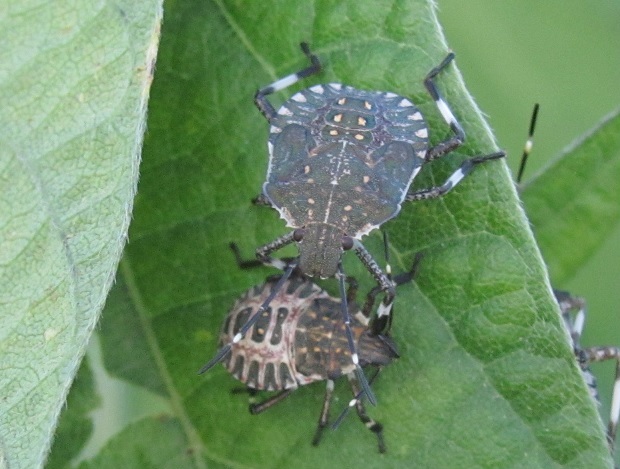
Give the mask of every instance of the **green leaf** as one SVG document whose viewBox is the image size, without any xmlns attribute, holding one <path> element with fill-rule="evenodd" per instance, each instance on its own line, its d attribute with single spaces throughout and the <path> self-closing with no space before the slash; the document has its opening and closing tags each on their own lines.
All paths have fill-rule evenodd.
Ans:
<svg viewBox="0 0 620 469">
<path fill-rule="evenodd" d="M 149 417 L 120 430 L 96 456 L 83 464 L 89 467 L 145 467 L 412 467 L 450 467 L 597 468 L 611 465 L 596 411 L 577 368 L 550 291 L 545 270 L 503 162 L 484 164 L 444 199 L 405 205 L 398 218 L 386 224 L 392 244 L 394 270 L 407 270 L 417 250 L 425 254 L 416 283 L 399 288 L 393 334 L 402 358 L 384 370 L 374 386 L 380 404 L 367 412 L 384 424 L 388 454 L 378 455 L 374 436 L 351 415 L 336 432 L 327 431 L 318 449 L 310 445 L 323 399 L 324 385 L 304 386 L 279 405 L 258 416 L 249 415 L 245 398 L 229 392 L 238 385 L 221 366 L 200 377 L 195 372 L 214 354 L 222 320 L 236 297 L 252 285 L 260 283 L 274 270 L 240 271 L 227 245 L 234 240 L 249 257 L 256 247 L 288 232 L 275 211 L 248 203 L 259 192 L 267 166 L 267 124 L 252 104 L 254 89 L 307 65 L 298 44 L 306 39 L 326 66 L 323 75 L 297 85 L 294 90 L 320 82 L 340 81 L 360 88 L 390 90 L 412 98 L 427 116 L 434 143 L 451 134 L 422 85 L 423 76 L 448 53 L 431 5 L 424 1 L 336 2 L 169 2 L 151 103 L 140 185 L 130 239 L 101 329 L 104 354 L 109 371 L 170 400 L 171 412 L 161 421 Z M 496 149 L 489 131 L 454 68 L 441 75 L 439 86 L 468 134 L 467 146 L 422 171 L 415 189 L 441 184 L 466 156 L 488 153 Z M 366 292 L 373 284 L 352 254 L 346 255 L 346 269 L 357 276 Z M 349 400 L 345 383 L 339 383 L 334 414 Z M 380 259 L 380 237 L 374 232 L 364 243 Z M 333 278 L 321 284 L 335 293 Z M 275 100 L 289 97 L 293 89 L 280 93 Z M 174 453 L 181 462 L 173 466 L 168 462 Z"/>
<path fill-rule="evenodd" d="M 2 243 L 0 266 L 0 397 L 0 460 L 6 467 L 31 469 L 43 466 L 58 417 L 103 304 L 124 245 L 135 190 L 140 149 L 160 15 L 156 1 L 145 4 L 69 1 L 61 2 L 14 2 L 0 10 L 0 143 L 0 239 Z"/>
<path fill-rule="evenodd" d="M 620 112 L 616 111 L 586 136 L 581 138 L 540 173 L 523 187 L 522 197 L 536 237 L 545 256 L 552 278 L 561 284 L 571 278 L 603 243 L 620 222 L 620 183 Z"/>
</svg>

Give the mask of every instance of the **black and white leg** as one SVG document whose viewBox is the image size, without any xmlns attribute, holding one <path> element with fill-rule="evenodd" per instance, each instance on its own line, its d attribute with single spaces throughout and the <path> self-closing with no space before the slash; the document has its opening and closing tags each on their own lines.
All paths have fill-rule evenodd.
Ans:
<svg viewBox="0 0 620 469">
<path fill-rule="evenodd" d="M 405 198 L 406 201 L 413 201 L 431 199 L 441 197 L 451 190 L 460 182 L 479 164 L 490 160 L 502 158 L 506 155 L 503 151 L 487 155 L 474 157 L 466 160 L 460 166 L 446 181 L 443 185 L 408 193 Z"/>
<path fill-rule="evenodd" d="M 386 453 L 386 448 L 383 433 L 383 428 L 382 424 L 374 420 L 367 415 L 362 399 L 358 398 L 363 392 L 359 389 L 358 384 L 354 375 L 349 374 L 347 375 L 354 397 L 355 405 L 358 416 L 362 423 L 372 432 L 376 435 L 378 442 L 378 448 L 380 453 Z M 377 374 L 373 375 L 374 380 Z"/>
<path fill-rule="evenodd" d="M 580 341 L 586 318 L 586 302 L 581 298 L 575 297 L 564 291 L 553 290 L 561 311 L 564 322 L 570 334 L 575 355 L 591 395 L 597 402 L 599 401 L 598 390 L 596 380 L 589 367 L 590 364 L 609 360 L 616 360 L 616 369 L 607 434 L 608 443 L 611 451 L 614 451 L 618 422 L 620 415 L 620 347 L 609 346 L 582 347 Z"/>
<path fill-rule="evenodd" d="M 417 274 L 418 269 L 423 256 L 422 252 L 416 253 L 410 270 L 406 272 L 403 272 L 393 277 L 392 282 L 395 287 L 411 282 Z M 380 315 L 379 312 L 372 322 L 371 327 L 373 335 L 385 334 L 389 333 L 393 318 L 392 310 L 390 310 L 389 314 Z M 367 298 L 364 306 L 363 311 L 371 311 L 376 299 L 377 294 L 381 291 L 379 287 L 375 287 L 367 294 Z M 388 271 L 388 276 L 391 276 L 391 269 L 388 263 L 385 270 Z M 382 304 L 379 309 L 381 309 Z"/>
<path fill-rule="evenodd" d="M 354 240 L 354 245 L 353 249 L 358 257 L 375 279 L 379 285 L 372 291 L 375 291 L 372 303 L 367 300 L 363 310 L 363 314 L 368 317 L 374 304 L 374 298 L 378 292 L 376 290 L 384 292 L 385 296 L 378 309 L 377 316 L 386 320 L 390 317 L 395 295 L 395 285 L 388 275 L 382 270 L 374 259 L 362 244 L 358 240 Z M 388 271 L 389 273 L 389 264 Z"/>
<path fill-rule="evenodd" d="M 353 335 L 351 328 L 351 317 L 349 311 L 347 299 L 347 293 L 345 289 L 346 276 L 344 274 L 341 261 L 338 265 L 337 276 L 339 283 L 341 302 L 341 311 L 346 333 L 348 345 L 351 355 L 352 362 L 355 367 L 355 373 L 364 393 L 372 405 L 376 405 L 376 398 L 373 393 L 363 371 L 359 362 L 359 358 Z"/>
<path fill-rule="evenodd" d="M 444 120 L 449 126 L 454 135 L 430 148 L 425 157 L 426 162 L 432 161 L 451 152 L 463 144 L 465 137 L 464 131 L 448 105 L 442 97 L 435 83 L 436 76 L 447 68 L 454 58 L 454 53 L 450 52 L 440 64 L 429 72 L 424 81 L 427 90 L 435 102 L 438 109 Z M 408 193 L 405 200 L 412 201 L 440 197 L 452 189 L 479 164 L 487 161 L 501 158 L 505 156 L 503 150 L 486 155 L 476 156 L 465 161 L 448 179 L 443 185 Z"/>
<path fill-rule="evenodd" d="M 303 52 L 310 61 L 311 65 L 304 69 L 279 79 L 269 85 L 258 90 L 255 95 L 255 104 L 268 121 L 270 121 L 277 116 L 277 112 L 268 100 L 267 96 L 290 86 L 302 79 L 309 76 L 320 72 L 321 68 L 321 64 L 317 56 L 311 52 L 307 43 L 303 42 L 300 45 Z"/>
<path fill-rule="evenodd" d="M 516 181 L 518 185 L 522 182 L 522 179 L 528 158 L 531 151 L 533 147 L 533 140 L 534 132 L 536 125 L 539 108 L 539 104 L 536 103 L 533 110 L 530 122 L 528 137 L 525 144 Z"/>
</svg>

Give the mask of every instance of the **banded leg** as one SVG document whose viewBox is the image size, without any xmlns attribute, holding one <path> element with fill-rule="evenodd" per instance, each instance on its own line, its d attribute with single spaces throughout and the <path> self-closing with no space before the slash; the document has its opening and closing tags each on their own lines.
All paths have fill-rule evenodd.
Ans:
<svg viewBox="0 0 620 469">
<path fill-rule="evenodd" d="M 439 65 L 431 70 L 427 75 L 424 81 L 425 86 L 428 92 L 434 101 L 445 122 L 449 125 L 454 135 L 429 149 L 425 158 L 427 162 L 431 161 L 444 155 L 454 150 L 463 144 L 465 140 L 465 133 L 461 126 L 440 93 L 435 82 L 436 77 L 444 70 L 448 67 L 455 57 L 454 53 L 450 52 Z"/>
<path fill-rule="evenodd" d="M 443 185 L 408 193 L 405 198 L 406 201 L 413 201 L 431 199 L 441 197 L 451 190 L 460 182 L 479 164 L 487 161 L 501 158 L 505 156 L 505 152 L 501 151 L 487 155 L 479 156 L 465 160 L 461 165 L 446 181 Z"/>
<path fill-rule="evenodd" d="M 357 396 L 361 395 L 362 391 L 360 391 L 355 378 L 352 374 L 347 375 L 354 396 L 355 406 L 359 419 L 366 427 L 368 429 L 376 435 L 378 442 L 378 449 L 380 453 L 386 453 L 386 447 L 383 435 L 383 425 L 369 417 L 366 412 L 362 399 Z M 378 375 L 378 371 L 373 377 L 373 379 Z"/>
<path fill-rule="evenodd" d="M 348 345 L 351 355 L 352 362 L 355 367 L 355 373 L 360 384 L 369 401 L 372 405 L 376 405 L 377 401 L 372 391 L 359 362 L 359 358 L 353 335 L 351 328 L 351 317 L 349 311 L 347 299 L 347 294 L 345 290 L 345 277 L 342 266 L 341 260 L 338 265 L 338 270 L 336 275 L 339 281 L 340 294 L 341 298 L 341 311 L 346 333 Z"/>
<path fill-rule="evenodd" d="M 553 290 L 561 310 L 563 319 L 572 339 L 574 352 L 583 375 L 592 397 L 599 403 L 599 397 L 596 379 L 589 368 L 589 364 L 610 360 L 616 360 L 616 369 L 607 434 L 607 438 L 610 450 L 614 451 L 618 422 L 620 415 L 620 348 L 605 346 L 581 347 L 580 341 L 586 318 L 586 304 L 583 298 L 573 296 L 567 292 L 559 290 Z M 576 312 L 572 317 L 571 312 Z"/>
<path fill-rule="evenodd" d="M 391 279 L 386 275 L 363 245 L 358 240 L 354 240 L 354 251 L 363 264 L 376 280 L 378 284 L 376 288 L 385 293 L 385 297 L 379 307 L 377 313 L 378 317 L 389 317 L 393 304 L 395 296 L 395 286 Z M 367 305 L 365 305 L 363 312 L 366 315 L 370 316 L 369 310 L 367 310 Z M 371 309 L 373 305 L 369 305 Z"/>
<path fill-rule="evenodd" d="M 304 78 L 317 73 L 321 72 L 321 64 L 317 56 L 312 54 L 307 43 L 303 42 L 300 45 L 302 51 L 310 61 L 311 65 L 306 68 L 277 80 L 269 85 L 258 90 L 255 95 L 254 101 L 256 106 L 269 122 L 277 116 L 277 112 L 268 100 L 267 96 L 290 86 Z"/>
<path fill-rule="evenodd" d="M 449 126 L 454 135 L 432 147 L 428 151 L 425 158 L 426 163 L 432 161 L 453 151 L 463 144 L 466 137 L 463 129 L 452 112 L 450 108 L 443 98 L 435 82 L 436 77 L 449 66 L 455 56 L 451 51 L 439 65 L 431 70 L 427 75 L 424 81 L 425 87 L 435 103 L 444 120 Z M 406 196 L 406 200 L 410 201 L 427 199 L 439 197 L 450 191 L 455 186 L 480 163 L 504 157 L 505 153 L 501 151 L 487 155 L 477 156 L 465 161 L 448 179 L 442 186 L 422 190 L 410 193 Z"/>
<path fill-rule="evenodd" d="M 265 265 L 271 266 L 281 270 L 285 270 L 291 261 L 284 259 L 271 258 L 270 254 L 275 251 L 280 249 L 296 241 L 296 231 L 292 231 L 263 246 L 259 247 L 256 251 L 256 256 L 259 262 Z"/>
<path fill-rule="evenodd" d="M 411 282 L 416 276 L 424 253 L 421 252 L 416 253 L 410 270 L 396 275 L 392 280 L 395 287 Z M 374 319 L 371 325 L 373 335 L 386 334 L 388 333 L 391 327 L 392 319 L 392 314 L 388 315 L 380 316 L 379 315 Z M 379 287 L 375 287 L 367 294 L 367 298 L 363 308 L 364 314 L 371 311 L 375 303 L 377 294 L 381 291 Z M 387 271 L 391 270 L 388 265 Z"/>
<path fill-rule="evenodd" d="M 328 425 L 329 421 L 329 412 L 334 389 L 334 380 L 328 379 L 327 381 L 325 394 L 323 404 L 316 431 L 312 441 L 312 446 L 317 446 L 320 442 L 323 432 L 324 428 Z"/>
<path fill-rule="evenodd" d="M 516 180 L 517 186 L 521 183 L 528 157 L 533 147 L 533 138 L 540 104 L 536 103 L 533 110 L 530 122 L 528 137 L 525 144 Z"/>
</svg>

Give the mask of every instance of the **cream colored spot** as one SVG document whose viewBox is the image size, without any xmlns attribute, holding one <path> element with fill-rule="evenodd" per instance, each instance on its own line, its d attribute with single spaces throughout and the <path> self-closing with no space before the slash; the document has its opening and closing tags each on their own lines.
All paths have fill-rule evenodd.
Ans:
<svg viewBox="0 0 620 469">
<path fill-rule="evenodd" d="M 309 209 L 307 213 L 308 217 L 311 218 L 313 217 L 314 213 L 315 212 L 311 209 Z"/>
<path fill-rule="evenodd" d="M 365 101 L 364 106 L 367 110 L 371 110 L 372 109 L 372 105 L 367 101 Z"/>
<path fill-rule="evenodd" d="M 362 116 L 358 117 L 358 125 L 362 126 L 366 126 L 367 122 Z"/>
<path fill-rule="evenodd" d="M 310 198 L 307 200 L 309 204 L 315 204 L 315 200 L 312 198 Z"/>
<path fill-rule="evenodd" d="M 342 116 L 344 115 L 340 114 L 338 114 L 334 116 L 333 121 L 337 123 L 340 123 L 342 120 Z"/>
<path fill-rule="evenodd" d="M 346 102 L 346 98 L 342 97 L 344 98 L 341 98 L 337 101 L 339 105 L 344 105 Z"/>
<path fill-rule="evenodd" d="M 364 140 L 364 136 L 361 134 L 356 134 L 355 137 L 356 140 Z"/>
<path fill-rule="evenodd" d="M 330 130 L 329 134 L 333 136 L 334 136 L 338 135 L 338 131 L 334 129 Z"/>
<path fill-rule="evenodd" d="M 309 173 L 311 169 L 309 165 L 306 165 L 304 168 L 304 174 L 308 174 Z"/>
<path fill-rule="evenodd" d="M 370 177 L 366 175 L 364 176 L 363 177 L 363 181 L 365 184 L 369 182 L 370 178 Z"/>
<path fill-rule="evenodd" d="M 308 178 L 307 181 L 307 183 L 311 184 L 315 183 L 315 180 L 312 178 Z"/>
<path fill-rule="evenodd" d="M 350 211 L 352 210 L 352 206 L 350 205 L 348 205 L 344 207 L 345 212 L 346 211 Z"/>
</svg>

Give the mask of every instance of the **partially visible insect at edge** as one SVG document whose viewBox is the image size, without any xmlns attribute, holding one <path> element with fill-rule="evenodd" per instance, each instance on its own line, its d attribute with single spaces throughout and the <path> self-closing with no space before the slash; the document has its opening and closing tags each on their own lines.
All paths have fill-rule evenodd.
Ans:
<svg viewBox="0 0 620 469">
<path fill-rule="evenodd" d="M 251 288 L 239 298 L 225 319 L 219 342 L 220 346 L 228 344 L 253 314 L 259 317 L 241 340 L 235 343 L 223 363 L 232 375 L 246 385 L 249 391 L 279 391 L 275 395 L 261 402 L 250 404 L 250 413 L 258 414 L 280 402 L 300 386 L 319 381 L 327 381 L 324 400 L 317 427 L 312 443 L 317 446 L 329 421 L 330 406 L 334 390 L 334 380 L 346 375 L 354 396 L 361 394 L 352 361 L 345 329 L 340 313 L 341 300 L 330 295 L 297 271 L 279 288 L 276 284 L 281 277 L 270 278 L 265 284 Z M 357 287 L 355 279 L 347 278 L 349 286 L 347 292 L 349 313 L 352 319 L 350 326 L 359 355 L 359 362 L 362 367 L 371 366 L 378 368 L 389 364 L 399 356 L 395 345 L 390 336 L 383 334 L 373 334 L 369 326 L 369 320 L 355 302 Z M 368 417 L 361 399 L 357 399 L 355 407 L 359 418 L 366 427 L 377 436 L 379 452 L 386 452 L 381 424 Z M 410 272 L 402 273 L 394 279 L 394 284 L 399 285 L 412 280 L 420 257 L 416 257 L 416 261 Z M 261 305 L 276 290 L 269 308 L 262 310 Z M 372 303 L 379 290 L 374 288 L 368 295 Z"/>
<path fill-rule="evenodd" d="M 602 346 L 582 347 L 580 341 L 586 318 L 586 301 L 582 298 L 573 296 L 565 291 L 554 289 L 553 291 L 560 309 L 565 326 L 570 336 L 575 357 L 591 396 L 600 405 L 596 378 L 590 370 L 590 364 L 610 360 L 616 360 L 616 371 L 612 397 L 609 421 L 607 425 L 607 440 L 610 451 L 614 453 L 618 421 L 620 417 L 620 348 L 615 346 Z M 516 181 L 517 185 L 521 184 L 522 179 L 528 158 L 533 146 L 533 137 L 540 105 L 536 104 L 531 117 L 528 136 L 521 160 Z"/>
<path fill-rule="evenodd" d="M 337 83 L 313 86 L 295 94 L 276 111 L 269 101 L 268 96 L 320 71 L 321 63 L 304 42 L 300 47 L 311 63 L 309 67 L 280 79 L 258 91 L 255 96 L 255 104 L 270 124 L 268 173 L 262 192 L 255 202 L 275 208 L 293 231 L 257 249 L 256 254 L 261 263 L 283 269 L 282 285 L 296 267 L 305 275 L 323 278 L 336 277 L 339 281 L 341 296 L 341 313 L 352 361 L 358 379 L 371 404 L 376 404 L 376 400 L 361 369 L 350 325 L 351 321 L 346 304 L 342 253 L 352 249 L 376 281 L 385 296 L 372 327 L 375 334 L 381 333 L 387 325 L 395 294 L 394 285 L 359 240 L 364 236 L 397 215 L 403 202 L 437 198 L 447 193 L 479 164 L 506 156 L 502 151 L 467 159 L 441 186 L 409 192 L 409 187 L 423 165 L 453 151 L 464 143 L 465 133 L 437 88 L 434 80 L 454 60 L 454 53 L 449 53 L 440 64 L 427 74 L 423 83 L 453 135 L 434 145 L 430 145 L 428 127 L 420 110 L 408 99 L 392 92 L 364 91 Z M 238 342 L 258 318 L 258 313 L 200 371 L 206 371 L 226 356 L 234 343 Z M 272 253 L 294 242 L 299 250 L 299 256 L 288 262 L 270 257 Z"/>
</svg>

